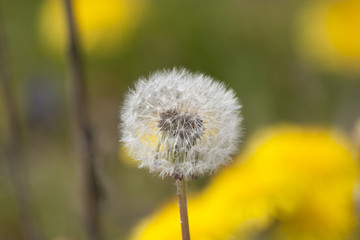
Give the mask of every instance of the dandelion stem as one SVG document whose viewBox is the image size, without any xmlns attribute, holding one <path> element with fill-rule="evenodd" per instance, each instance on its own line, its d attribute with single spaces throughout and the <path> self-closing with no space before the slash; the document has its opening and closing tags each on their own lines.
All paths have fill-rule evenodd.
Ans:
<svg viewBox="0 0 360 240">
<path fill-rule="evenodd" d="M 176 180 L 177 184 L 178 201 L 180 214 L 180 218 L 182 234 L 182 240 L 190 240 L 189 224 L 188 219 L 187 207 L 186 190 L 186 182 L 184 178 Z"/>
<path fill-rule="evenodd" d="M 78 168 L 80 177 L 80 182 L 82 197 L 81 201 L 83 206 L 82 213 L 86 232 L 89 240 L 101 240 L 100 226 L 99 197 L 99 184 L 96 173 L 95 164 L 95 146 L 92 129 L 90 124 L 86 93 L 86 87 L 85 80 L 80 53 L 80 49 L 79 38 L 75 19 L 73 11 L 72 0 L 63 0 L 66 12 L 66 17 L 69 34 L 68 44 L 69 64 L 72 76 L 70 88 L 71 92 L 72 121 L 76 146 L 79 156 Z"/>
</svg>

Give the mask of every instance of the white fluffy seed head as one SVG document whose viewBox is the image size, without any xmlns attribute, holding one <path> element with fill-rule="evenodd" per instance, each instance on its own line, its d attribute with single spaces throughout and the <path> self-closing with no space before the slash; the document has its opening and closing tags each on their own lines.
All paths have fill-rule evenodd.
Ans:
<svg viewBox="0 0 360 240">
<path fill-rule="evenodd" d="M 227 164 L 237 151 L 240 138 L 240 124 L 242 119 L 240 113 L 241 106 L 233 90 L 226 89 L 225 85 L 205 75 L 197 73 L 193 74 L 184 69 L 174 69 L 166 71 L 159 71 L 151 75 L 147 79 L 142 78 L 135 84 L 135 88 L 129 91 L 125 98 L 124 103 L 120 111 L 120 127 L 121 141 L 131 157 L 140 162 L 139 167 L 147 167 L 152 172 L 159 173 L 161 177 L 168 176 L 179 178 L 188 178 L 214 172 L 219 166 Z"/>
</svg>

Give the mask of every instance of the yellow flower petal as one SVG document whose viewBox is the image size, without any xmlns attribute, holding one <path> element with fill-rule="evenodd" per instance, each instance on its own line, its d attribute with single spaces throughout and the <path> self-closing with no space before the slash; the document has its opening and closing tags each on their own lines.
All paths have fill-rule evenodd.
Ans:
<svg viewBox="0 0 360 240">
<path fill-rule="evenodd" d="M 188 203 L 190 230 L 192 238 L 200 240 L 235 239 L 248 239 L 255 234 L 270 229 L 267 233 L 277 239 L 342 239 L 352 230 L 355 224 L 355 214 L 352 194 L 358 176 L 357 165 L 353 155 L 353 151 L 344 137 L 330 129 L 308 128 L 292 126 L 283 126 L 263 131 L 255 136 L 246 147 L 244 152 L 238 156 L 234 165 L 222 171 L 199 195 L 190 197 Z M 181 239 L 179 216 L 176 200 L 174 200 L 145 220 L 134 230 L 131 240 L 172 239 Z"/>
<path fill-rule="evenodd" d="M 318 0 L 316 1 L 310 1 L 310 3 L 300 14 L 298 27 L 299 47 L 300 51 L 308 58 L 321 65 L 328 68 L 338 70 L 355 71 L 360 72 L 360 1 L 356 0 L 345 0 L 341 1 L 333 0 L 324 1 Z"/>
<path fill-rule="evenodd" d="M 86 52 L 90 52 L 105 53 L 117 46 L 124 38 L 132 30 L 139 20 L 144 9 L 145 1 L 139 0 L 104 0 L 100 1 L 94 0 L 74 0 L 74 10 L 83 47 Z M 58 0 L 46 0 L 42 8 L 40 14 L 40 31 L 46 42 L 52 49 L 58 52 L 62 52 L 65 48 L 67 37 L 66 20 L 62 1 Z"/>
</svg>

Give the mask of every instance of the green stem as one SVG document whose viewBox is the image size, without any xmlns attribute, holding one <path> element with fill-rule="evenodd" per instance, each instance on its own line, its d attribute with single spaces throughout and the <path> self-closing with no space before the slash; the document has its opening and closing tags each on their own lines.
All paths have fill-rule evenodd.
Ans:
<svg viewBox="0 0 360 240">
<path fill-rule="evenodd" d="M 101 234 L 101 225 L 100 220 L 101 216 L 100 207 L 100 187 L 98 178 L 96 172 L 96 143 L 94 140 L 92 126 L 90 122 L 90 114 L 88 109 L 87 88 L 80 48 L 79 34 L 73 9 L 74 0 L 63 0 L 68 33 L 68 53 L 69 69 L 71 72 L 70 91 L 70 103 L 72 112 L 71 117 L 73 128 L 74 143 L 78 152 L 78 168 L 79 174 L 82 214 L 88 240 L 98 240 L 102 239 Z"/>
<path fill-rule="evenodd" d="M 180 179 L 182 180 L 176 179 L 177 185 L 178 201 L 180 214 L 180 218 L 182 233 L 182 240 L 190 240 L 189 224 L 188 219 L 187 207 L 186 190 L 186 182 L 184 178 Z"/>
</svg>

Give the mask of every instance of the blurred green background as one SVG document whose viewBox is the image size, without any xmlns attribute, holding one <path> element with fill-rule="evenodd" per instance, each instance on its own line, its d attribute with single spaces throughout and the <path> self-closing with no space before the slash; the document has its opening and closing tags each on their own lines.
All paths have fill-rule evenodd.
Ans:
<svg viewBox="0 0 360 240">
<path fill-rule="evenodd" d="M 89 44 L 84 43 L 84 64 L 89 95 L 91 118 L 95 131 L 95 139 L 98 146 L 98 173 L 102 187 L 101 210 L 105 239 L 124 239 L 140 219 L 150 213 L 176 192 L 171 180 L 162 180 L 121 160 L 119 153 L 118 114 L 125 91 L 140 77 L 162 68 L 185 67 L 192 71 L 202 72 L 222 81 L 235 90 L 243 105 L 244 126 L 244 141 L 256 130 L 269 125 L 286 122 L 310 125 L 334 126 L 350 135 L 356 120 L 360 115 L 360 62 L 358 68 L 337 68 L 320 64 L 303 52 L 312 52 L 300 43 L 302 34 L 298 19 L 311 1 L 289 0 L 264 1 L 260 0 L 197 0 L 137 0 L 90 1 L 93 9 L 85 19 L 83 41 L 91 40 Z M 69 116 L 69 84 L 67 70 L 66 53 L 61 43 L 50 42 L 61 38 L 61 25 L 56 14 L 45 14 L 55 10 L 45 6 L 50 1 L 0 0 L 1 22 L 6 36 L 7 64 L 11 73 L 12 86 L 20 109 L 26 161 L 32 198 L 35 205 L 34 215 L 45 239 L 85 239 L 78 210 L 80 204 L 75 167 L 75 159 Z M 0 163 L 0 239 L 9 240 L 22 239 L 14 196 L 5 161 L 2 156 Z M 7 125 L 2 97 L 0 99 L 0 143 L 4 143 L 7 133 Z M 190 191 L 197 191 L 207 184 L 209 178 L 190 182 Z M 113 6 L 114 15 L 123 13 L 124 17 L 116 18 L 96 4 Z M 353 35 L 360 47 L 360 33 L 354 28 Z M 79 0 L 79 8 L 86 10 L 86 1 Z M 95 19 L 99 19 L 104 22 L 97 27 Z M 123 21 L 118 25 L 111 25 L 112 21 Z M 360 59 L 360 54 L 354 53 L 356 59 Z"/>
</svg>

